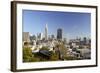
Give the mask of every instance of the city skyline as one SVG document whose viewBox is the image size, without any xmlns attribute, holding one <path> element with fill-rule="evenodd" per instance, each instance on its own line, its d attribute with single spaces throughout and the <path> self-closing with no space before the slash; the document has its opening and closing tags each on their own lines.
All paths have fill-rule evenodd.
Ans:
<svg viewBox="0 0 100 73">
<path fill-rule="evenodd" d="M 90 27 L 91 29 L 91 17 L 90 13 L 84 13 L 68 12 L 64 12 L 48 11 L 41 11 L 27 10 L 23 10 L 23 25 L 24 29 L 23 30 L 24 32 L 28 32 L 33 35 L 37 35 L 37 33 L 44 33 L 45 31 L 45 25 L 49 26 L 48 27 L 48 35 L 52 35 L 53 34 L 56 38 L 57 34 L 57 29 L 61 28 L 63 31 L 63 37 L 66 38 L 72 39 L 78 37 L 88 37 L 90 38 L 91 31 Z"/>
</svg>

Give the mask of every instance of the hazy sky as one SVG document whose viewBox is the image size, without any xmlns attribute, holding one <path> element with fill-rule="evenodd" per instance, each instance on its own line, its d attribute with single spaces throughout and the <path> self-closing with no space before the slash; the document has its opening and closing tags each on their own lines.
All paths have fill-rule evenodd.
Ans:
<svg viewBox="0 0 100 73">
<path fill-rule="evenodd" d="M 30 34 L 36 35 L 38 33 L 44 33 L 45 29 L 45 26 L 47 23 L 48 27 L 48 35 L 54 34 L 56 38 L 57 33 L 57 29 L 60 28 L 62 28 L 63 32 L 63 37 L 68 38 L 84 37 L 88 37 L 86 36 L 90 37 L 91 31 L 91 14 L 89 13 L 80 13 L 76 12 L 78 13 L 74 12 L 64 12 L 48 11 L 44 11 L 28 10 L 23 10 L 23 32 L 30 32 Z"/>
</svg>

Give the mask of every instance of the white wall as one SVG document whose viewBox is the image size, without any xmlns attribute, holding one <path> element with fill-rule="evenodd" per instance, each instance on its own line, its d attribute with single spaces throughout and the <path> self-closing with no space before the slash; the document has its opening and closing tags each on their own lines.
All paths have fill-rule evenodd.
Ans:
<svg viewBox="0 0 100 73">
<path fill-rule="evenodd" d="M 0 0 L 0 73 L 12 73 L 10 70 L 10 7 L 11 9 L 10 5 L 10 1 L 12 0 Z M 69 69 L 53 70 L 40 71 L 36 71 L 33 73 L 42 73 L 40 72 L 45 73 L 56 73 L 54 72 L 63 73 L 88 73 L 86 72 L 93 73 L 99 73 L 100 71 L 100 64 L 99 67 L 85 68 Z M 34 1 L 47 2 L 62 3 L 78 4 L 91 5 L 99 5 L 100 8 L 99 1 L 100 0 L 96 1 L 98 0 L 28 0 L 30 1 Z M 98 49 L 99 53 L 98 51 L 99 57 L 100 55 L 100 51 L 99 47 Z M 100 38 L 97 39 L 99 44 L 100 42 Z M 100 31 L 100 25 L 98 25 L 98 27 L 99 31 Z M 32 71 L 30 72 L 25 72 L 28 73 L 32 73 L 34 72 Z M 100 63 L 100 57 L 99 58 L 99 65 Z M 100 37 L 100 34 L 100 33 L 99 33 L 98 37 L 99 37 Z M 100 12 L 100 11 L 99 9 L 99 14 Z M 99 22 L 98 24 L 100 23 L 100 20 Z M 100 14 L 99 15 L 97 16 L 100 16 Z M 100 18 L 98 18 L 98 19 L 99 20 Z M 21 73 L 23 73 L 22 71 Z"/>
</svg>

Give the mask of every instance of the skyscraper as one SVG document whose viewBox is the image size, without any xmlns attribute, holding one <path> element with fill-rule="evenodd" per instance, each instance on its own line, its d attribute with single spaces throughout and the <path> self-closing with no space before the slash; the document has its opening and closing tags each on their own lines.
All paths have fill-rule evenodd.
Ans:
<svg viewBox="0 0 100 73">
<path fill-rule="evenodd" d="M 23 41 L 26 42 L 30 42 L 30 37 L 29 32 L 23 32 Z"/>
<path fill-rule="evenodd" d="M 40 40 L 42 40 L 43 36 L 43 34 L 42 33 L 38 33 L 37 35 L 37 39 Z"/>
<path fill-rule="evenodd" d="M 57 39 L 62 40 L 62 29 L 60 27 L 57 31 Z"/>
<path fill-rule="evenodd" d="M 45 28 L 45 40 L 48 40 L 48 27 L 46 23 Z"/>
</svg>

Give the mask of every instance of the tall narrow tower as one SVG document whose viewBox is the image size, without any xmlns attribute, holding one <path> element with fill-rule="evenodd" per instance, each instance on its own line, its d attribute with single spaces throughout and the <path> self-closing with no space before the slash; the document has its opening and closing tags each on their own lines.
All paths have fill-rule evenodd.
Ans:
<svg viewBox="0 0 100 73">
<path fill-rule="evenodd" d="M 45 28 L 45 40 L 48 40 L 48 27 L 46 23 Z"/>
<path fill-rule="evenodd" d="M 60 27 L 57 31 L 57 39 L 62 40 L 62 29 Z"/>
</svg>

